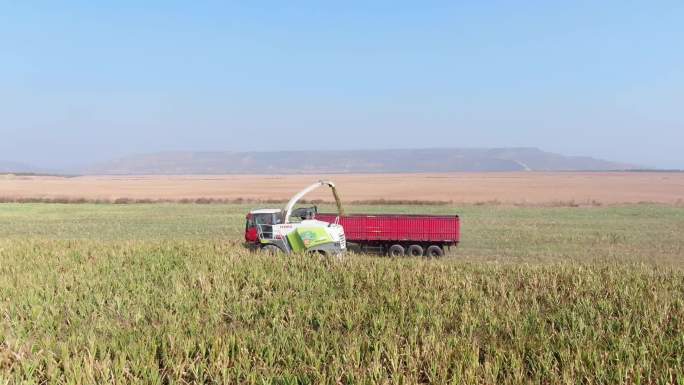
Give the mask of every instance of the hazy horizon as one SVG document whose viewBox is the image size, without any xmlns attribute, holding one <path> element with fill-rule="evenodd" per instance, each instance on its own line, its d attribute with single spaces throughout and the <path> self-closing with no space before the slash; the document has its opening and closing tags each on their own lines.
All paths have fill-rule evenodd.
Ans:
<svg viewBox="0 0 684 385">
<path fill-rule="evenodd" d="M 166 157 L 163 159 L 174 159 L 173 155 L 181 156 L 175 160 L 182 163 L 183 155 L 234 154 L 266 154 L 269 158 L 278 153 L 291 153 L 297 157 L 308 152 L 337 154 L 342 153 L 372 153 L 383 154 L 401 151 L 419 152 L 424 151 L 489 151 L 506 150 L 515 151 L 534 150 L 551 155 L 559 155 L 567 159 L 576 158 L 584 158 L 629 166 L 631 170 L 678 170 L 673 168 L 672 169 L 653 167 L 647 165 L 616 161 L 609 159 L 573 154 L 563 154 L 551 152 L 535 147 L 521 147 L 417 147 L 411 148 L 343 149 L 283 150 L 225 151 L 217 150 L 197 151 L 175 150 L 164 150 L 152 152 L 135 153 L 104 159 L 91 159 L 76 163 L 62 165 L 56 164 L 51 167 L 44 165 L 10 160 L 0 159 L 0 166 L 11 165 L 29 167 L 28 172 L 67 174 L 75 173 L 80 174 L 84 171 L 100 165 L 110 165 L 119 161 L 128 161 L 141 160 L 148 157 Z M 23 172 L 20 170 L 4 169 L 0 168 L 0 172 L 16 171 Z M 622 170 L 618 166 L 615 170 Z"/>
<path fill-rule="evenodd" d="M 217 2 L 194 4 L 125 1 L 110 5 L 73 1 L 37 5 L 26 2 L 0 4 L 0 75 L 0 161 L 19 162 L 46 168 L 64 168 L 131 155 L 167 151 L 214 151 L 341 150 L 444 147 L 457 148 L 533 147 L 570 156 L 585 156 L 652 167 L 684 169 L 684 115 L 680 109 L 684 95 L 684 2 L 630 3 L 621 2 L 541 4 L 423 2 L 414 4 L 391 2 L 330 4 L 265 2 L 258 5 L 228 5 Z"/>
</svg>

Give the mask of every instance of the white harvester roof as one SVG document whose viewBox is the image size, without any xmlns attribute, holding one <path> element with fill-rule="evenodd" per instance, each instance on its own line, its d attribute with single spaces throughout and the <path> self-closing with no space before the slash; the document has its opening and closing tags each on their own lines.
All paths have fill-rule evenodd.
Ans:
<svg viewBox="0 0 684 385">
<path fill-rule="evenodd" d="M 269 214 L 280 213 L 281 211 L 281 209 L 258 209 L 250 211 L 250 214 Z"/>
</svg>

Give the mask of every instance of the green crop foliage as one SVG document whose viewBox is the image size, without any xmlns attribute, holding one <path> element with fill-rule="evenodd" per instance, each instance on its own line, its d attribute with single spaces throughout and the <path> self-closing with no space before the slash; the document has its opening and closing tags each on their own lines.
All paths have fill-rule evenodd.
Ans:
<svg viewBox="0 0 684 385">
<path fill-rule="evenodd" d="M 650 205 L 579 208 L 525 208 L 494 206 L 385 206 L 351 207 L 350 211 L 460 213 L 463 221 L 463 243 L 442 260 L 390 259 L 375 255 L 348 255 L 340 260 L 301 255 L 270 257 L 245 251 L 240 243 L 247 206 L 178 204 L 120 205 L 0 204 L 0 384 L 136 384 L 232 383 L 241 384 L 534 384 L 684 384 L 684 208 Z"/>
</svg>

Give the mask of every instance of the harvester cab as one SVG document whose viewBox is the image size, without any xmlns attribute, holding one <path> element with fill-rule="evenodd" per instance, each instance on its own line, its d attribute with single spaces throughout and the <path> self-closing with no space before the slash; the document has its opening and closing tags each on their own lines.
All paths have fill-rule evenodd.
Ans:
<svg viewBox="0 0 684 385">
<path fill-rule="evenodd" d="M 339 224 L 339 216 L 336 219 L 334 223 L 320 221 L 315 219 L 318 210 L 316 206 L 294 209 L 298 201 L 310 192 L 322 186 L 330 186 L 338 209 L 338 215 L 344 215 L 337 190 L 332 182 L 321 180 L 309 186 L 292 197 L 284 209 L 262 209 L 254 210 L 247 214 L 246 220 L 245 239 L 248 245 L 270 253 L 314 252 L 326 255 L 336 255 L 346 251 L 346 241 L 343 228 Z"/>
</svg>

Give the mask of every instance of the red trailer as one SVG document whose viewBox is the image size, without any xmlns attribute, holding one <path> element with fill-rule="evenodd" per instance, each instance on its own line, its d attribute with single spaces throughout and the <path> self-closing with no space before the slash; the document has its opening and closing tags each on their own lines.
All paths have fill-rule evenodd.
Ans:
<svg viewBox="0 0 684 385">
<path fill-rule="evenodd" d="M 320 213 L 315 215 L 315 219 L 334 224 L 338 219 L 344 230 L 347 242 L 357 244 L 362 251 L 375 250 L 385 252 L 391 256 L 400 256 L 404 255 L 415 256 L 442 257 L 446 248 L 457 245 L 460 239 L 460 221 L 458 215 L 425 215 L 383 214 L 373 215 L 363 214 L 343 215 Z"/>
</svg>

